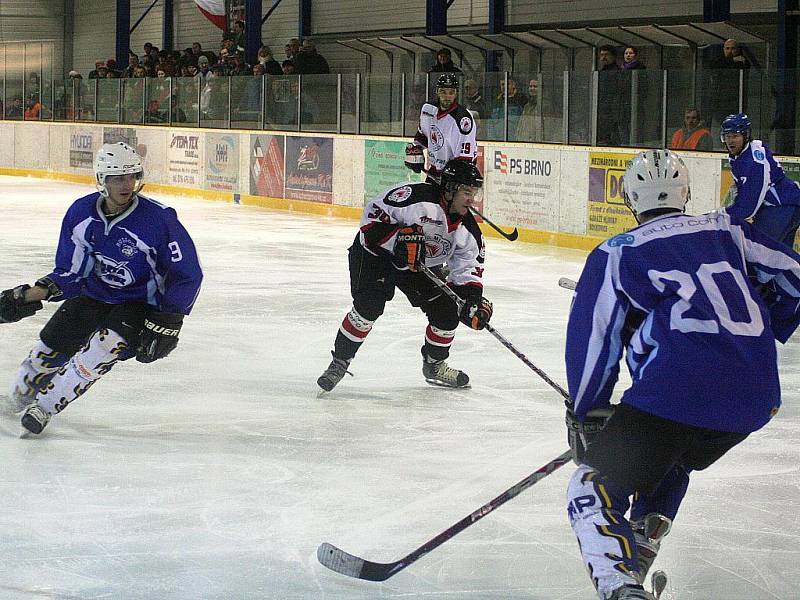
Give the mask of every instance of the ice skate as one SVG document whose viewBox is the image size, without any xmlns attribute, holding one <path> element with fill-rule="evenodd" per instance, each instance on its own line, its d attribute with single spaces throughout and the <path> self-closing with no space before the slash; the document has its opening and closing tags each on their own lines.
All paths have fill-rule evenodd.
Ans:
<svg viewBox="0 0 800 600">
<path fill-rule="evenodd" d="M 606 597 L 606 600 L 656 600 L 652 594 L 640 586 L 636 585 L 625 585 L 616 589 L 611 595 Z"/>
<path fill-rule="evenodd" d="M 449 367 L 445 361 L 433 361 L 424 355 L 422 369 L 426 382 L 433 385 L 455 388 L 463 388 L 469 386 L 469 377 L 462 371 Z"/>
<path fill-rule="evenodd" d="M 647 575 L 659 551 L 661 542 L 671 529 L 672 522 L 669 518 L 657 513 L 650 513 L 640 520 L 631 523 L 637 547 L 637 559 L 639 576 L 637 580 L 640 584 L 644 584 Z"/>
<path fill-rule="evenodd" d="M 28 406 L 21 418 L 21 425 L 29 432 L 35 434 L 40 434 L 47 425 L 51 417 L 42 407 L 35 403 Z"/>
<path fill-rule="evenodd" d="M 330 392 L 341 380 L 345 374 L 353 375 L 346 370 L 351 362 L 340 359 L 333 356 L 333 359 L 322 375 L 318 378 L 317 382 L 320 388 L 326 392 Z"/>
</svg>

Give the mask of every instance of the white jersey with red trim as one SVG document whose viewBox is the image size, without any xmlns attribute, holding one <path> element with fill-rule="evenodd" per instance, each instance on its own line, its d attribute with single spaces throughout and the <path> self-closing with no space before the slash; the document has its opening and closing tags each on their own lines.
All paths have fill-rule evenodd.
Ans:
<svg viewBox="0 0 800 600">
<path fill-rule="evenodd" d="M 422 226 L 426 240 L 426 266 L 433 267 L 447 263 L 450 270 L 447 280 L 451 285 L 476 287 L 476 293 L 481 294 L 485 252 L 483 235 L 472 214 L 468 212 L 462 216 L 448 214 L 438 185 L 426 183 L 406 182 L 392 187 L 380 193 L 367 204 L 361 217 L 359 239 L 362 246 L 369 252 L 376 255 L 392 255 L 398 230 L 404 227 L 417 224 Z"/>
<path fill-rule="evenodd" d="M 455 102 L 448 110 L 443 111 L 433 104 L 427 103 L 422 106 L 420 115 L 419 128 L 414 140 L 414 144 L 427 148 L 428 152 L 429 168 L 428 175 L 438 179 L 447 162 L 452 159 L 462 159 L 475 162 L 477 154 L 476 127 L 472 115 L 463 107 Z"/>
</svg>

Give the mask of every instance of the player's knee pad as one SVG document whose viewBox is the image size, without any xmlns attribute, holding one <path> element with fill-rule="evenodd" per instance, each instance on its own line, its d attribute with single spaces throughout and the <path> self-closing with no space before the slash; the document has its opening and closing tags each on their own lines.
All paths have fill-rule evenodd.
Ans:
<svg viewBox="0 0 800 600">
<path fill-rule="evenodd" d="M 117 361 L 124 356 L 129 346 L 126 340 L 113 330 L 102 329 L 95 332 L 83 348 L 71 358 L 71 363 L 78 375 L 86 381 L 95 381 L 110 370 Z"/>
<path fill-rule="evenodd" d="M 352 311 L 355 311 L 361 319 L 374 323 L 383 313 L 387 301 L 385 297 L 380 294 L 368 293 L 360 293 L 353 296 L 353 304 Z"/>
<path fill-rule="evenodd" d="M 581 465 L 571 478 L 568 488 L 568 514 L 572 528 L 579 541 L 584 561 L 592 574 L 601 592 L 609 591 L 624 584 L 636 583 L 638 571 L 636 548 L 633 531 L 624 516 L 630 505 L 628 492 L 620 489 L 587 465 Z"/>
<path fill-rule="evenodd" d="M 55 372 L 63 366 L 69 358 L 68 354 L 54 350 L 40 340 L 36 344 L 31 351 L 26 361 L 30 368 L 37 373 L 51 374 Z"/>
</svg>

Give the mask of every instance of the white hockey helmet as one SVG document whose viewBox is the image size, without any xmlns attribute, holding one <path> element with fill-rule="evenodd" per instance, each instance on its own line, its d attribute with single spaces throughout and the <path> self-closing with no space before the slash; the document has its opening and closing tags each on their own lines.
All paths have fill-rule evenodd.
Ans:
<svg viewBox="0 0 800 600">
<path fill-rule="evenodd" d="M 661 209 L 672 209 L 683 211 L 690 197 L 689 178 L 688 170 L 681 158 L 671 150 L 647 150 L 637 155 L 628 167 L 623 178 L 625 204 L 638 217 L 649 211 Z"/>
<path fill-rule="evenodd" d="M 107 195 L 106 177 L 111 176 L 132 174 L 136 175 L 137 183 L 136 192 L 140 191 L 143 184 L 143 178 L 144 172 L 141 158 L 132 147 L 123 142 L 102 144 L 95 158 L 95 172 L 98 188 L 103 195 Z"/>
</svg>

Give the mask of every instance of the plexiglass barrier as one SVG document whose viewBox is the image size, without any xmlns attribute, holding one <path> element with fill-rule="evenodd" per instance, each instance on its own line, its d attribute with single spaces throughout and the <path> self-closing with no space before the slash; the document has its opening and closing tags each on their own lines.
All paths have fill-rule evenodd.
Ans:
<svg viewBox="0 0 800 600">
<path fill-rule="evenodd" d="M 799 137 L 791 117 L 798 110 L 792 94 L 799 76 L 796 71 L 726 70 L 644 70 L 579 71 L 514 73 L 496 72 L 459 74 L 459 102 L 476 118 L 478 140 L 644 148 L 688 144 L 699 150 L 722 150 L 717 129 L 725 115 L 742 110 L 748 113 L 753 123 L 754 136 L 766 140 L 778 154 L 797 154 Z M 423 103 L 437 101 L 436 81 L 439 74 L 356 74 L 120 79 L 54 80 L 41 78 L 52 64 L 48 47 L 17 45 L 0 46 L 0 115 L 7 120 L 46 120 L 357 134 L 414 137 Z M 694 131 L 708 129 L 700 144 Z"/>
</svg>

